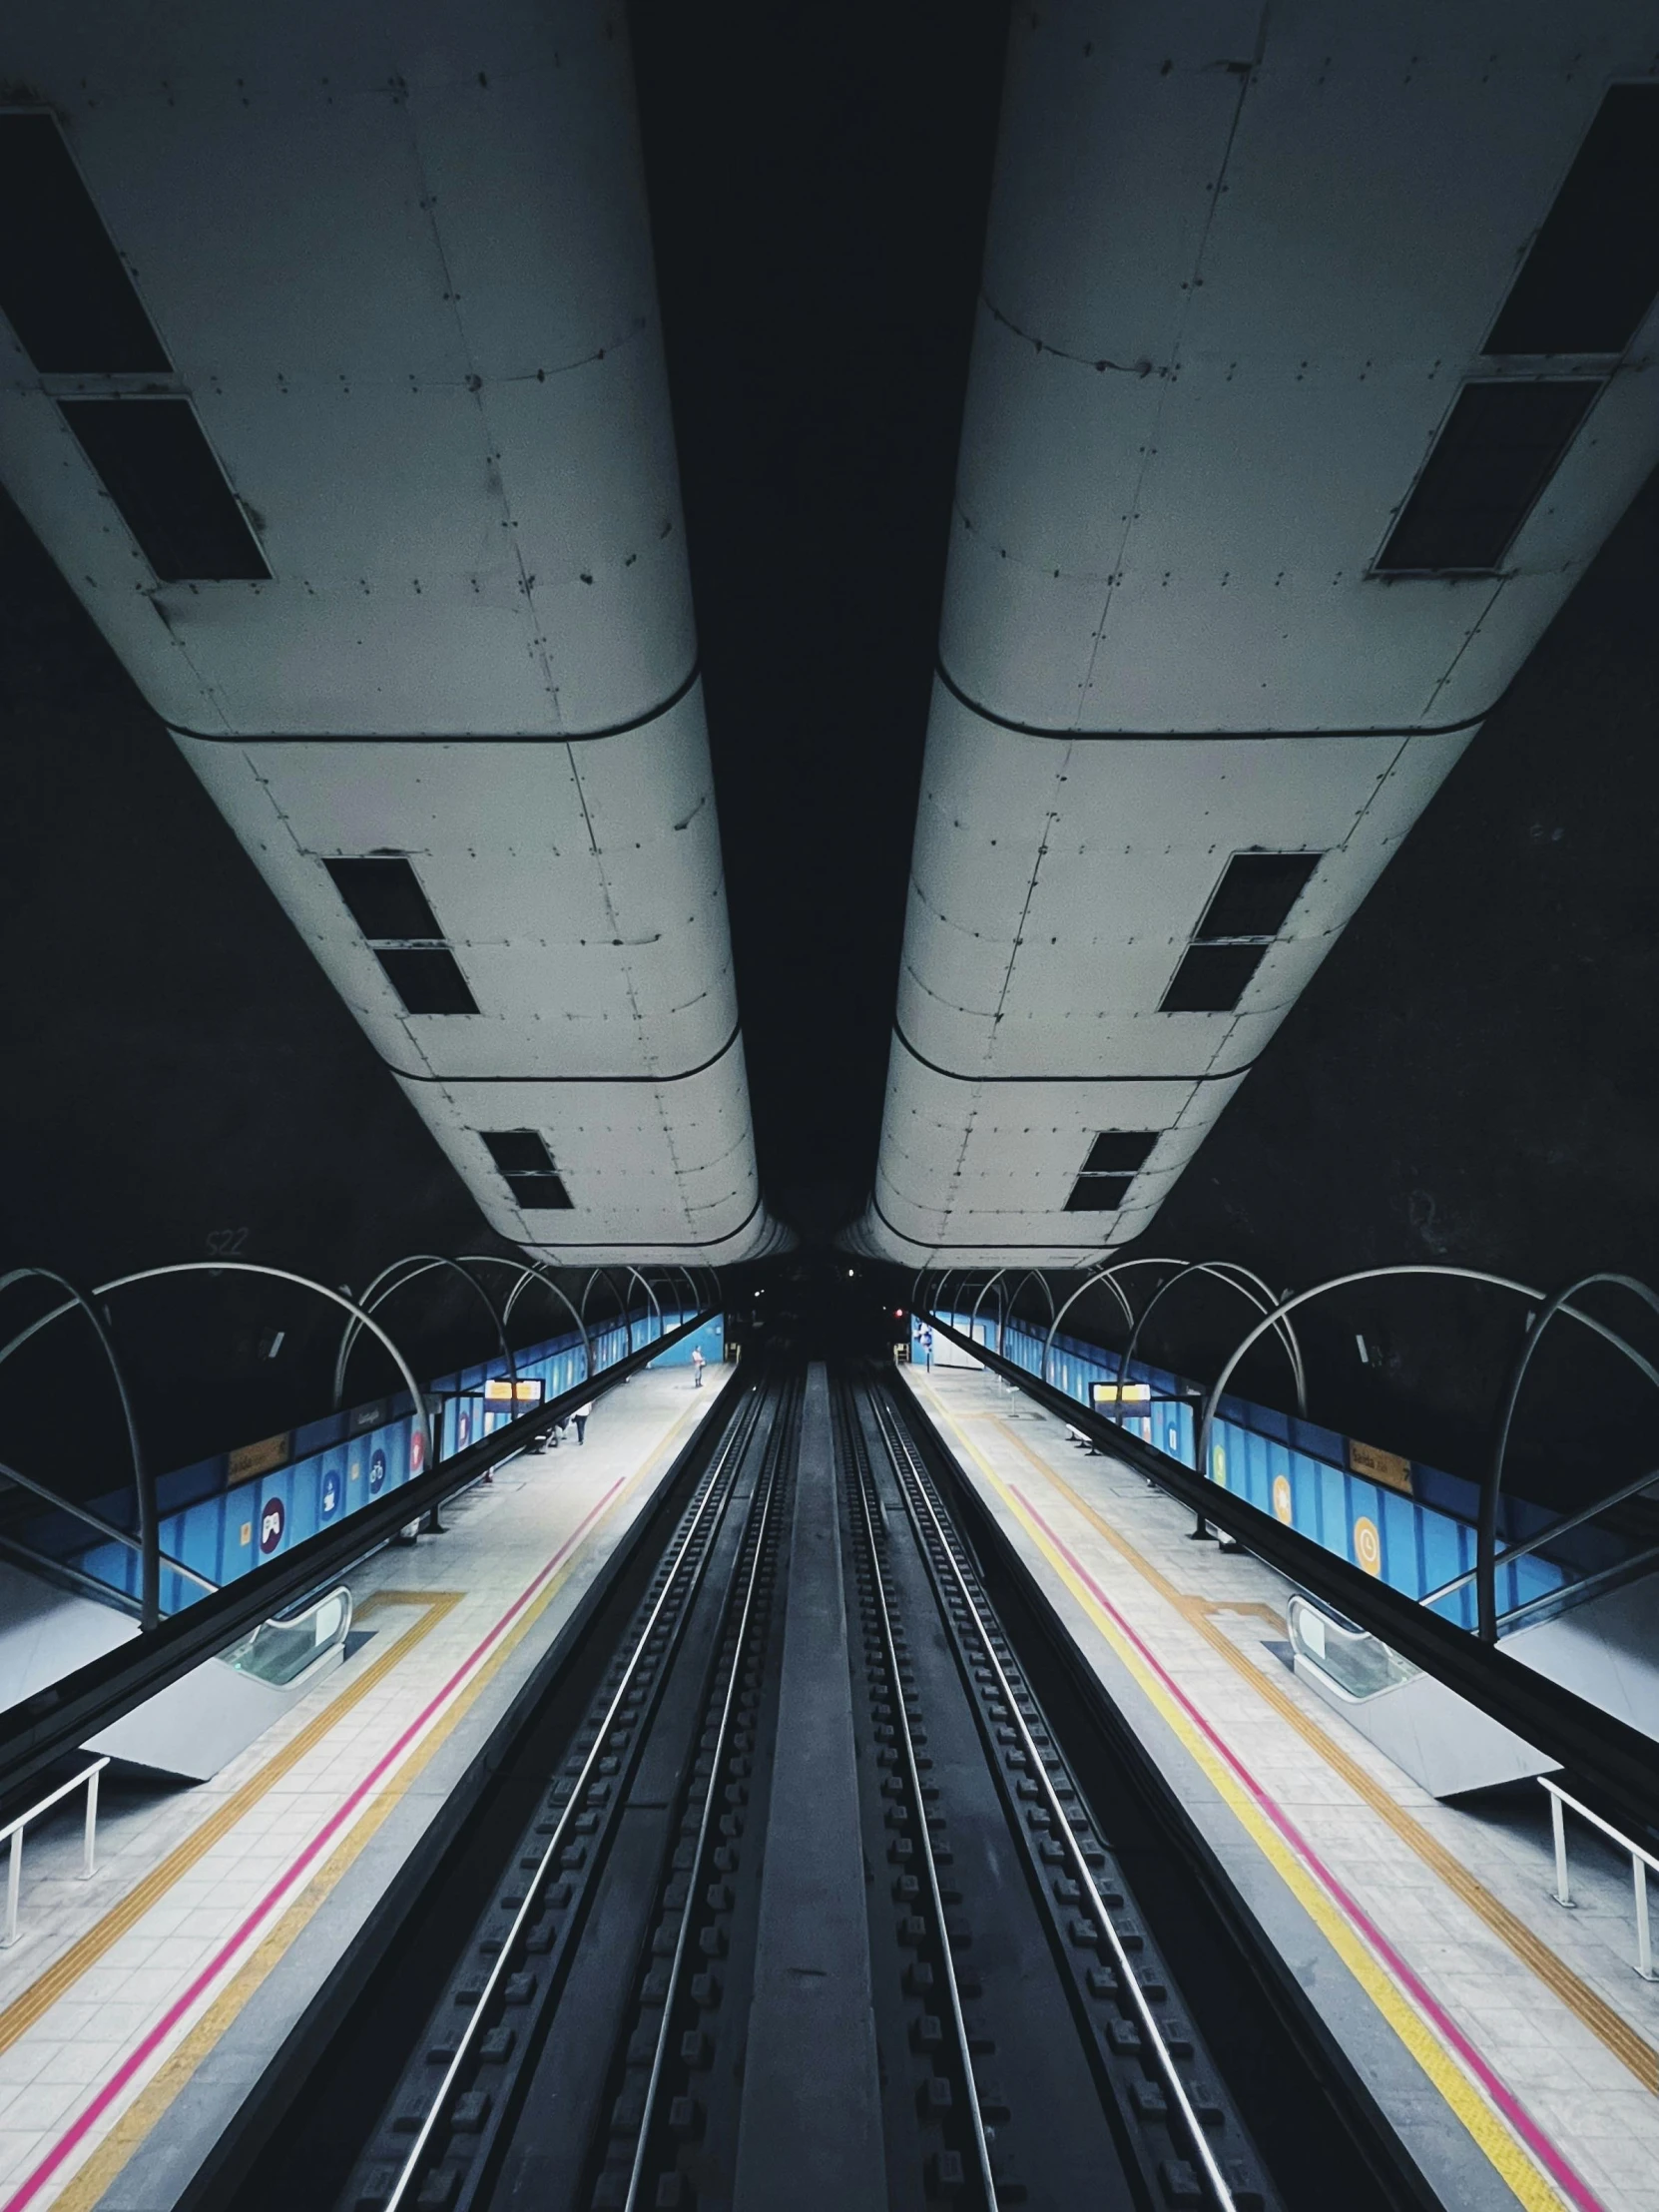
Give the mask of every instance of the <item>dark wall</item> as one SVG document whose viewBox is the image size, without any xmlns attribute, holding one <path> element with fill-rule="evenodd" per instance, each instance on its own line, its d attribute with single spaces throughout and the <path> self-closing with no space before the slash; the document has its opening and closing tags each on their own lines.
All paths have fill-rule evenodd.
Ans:
<svg viewBox="0 0 1659 2212">
<path fill-rule="evenodd" d="M 142 1267 L 227 1253 L 360 1287 L 378 1267 L 409 1249 L 491 1249 L 477 1209 L 167 736 L 15 511 L 0 499 L 0 1032 L 8 1042 L 0 1105 L 0 1266 L 45 1265 L 87 1285 Z M 318 1410 L 337 1328 L 301 1295 L 226 1277 L 180 1289 L 125 1293 L 116 1314 L 162 1465 Z M 111 1409 L 87 1334 L 68 1322 L 0 1372 L 0 1454 L 28 1467 L 67 1447 L 96 1459 L 113 1429 L 66 1446 L 64 1409 Z M 438 1296 L 406 1325 L 418 1343 L 427 1317 L 468 1344 L 488 1322 L 464 1314 L 465 1291 Z M 32 1292 L 14 1288 L 0 1306 L 0 1336 L 41 1310 Z M 260 1340 L 282 1327 L 287 1337 L 276 1361 L 259 1357 Z"/>
</svg>

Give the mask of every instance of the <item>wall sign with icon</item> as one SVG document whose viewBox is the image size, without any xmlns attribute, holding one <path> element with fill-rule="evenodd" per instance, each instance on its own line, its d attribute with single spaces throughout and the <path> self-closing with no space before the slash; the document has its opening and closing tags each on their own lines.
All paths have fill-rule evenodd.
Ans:
<svg viewBox="0 0 1659 2212">
<path fill-rule="evenodd" d="M 262 1556 L 271 1557 L 280 1545 L 286 1521 L 285 1509 L 280 1498 L 273 1495 L 265 1501 L 261 1508 L 259 1546 Z"/>
</svg>

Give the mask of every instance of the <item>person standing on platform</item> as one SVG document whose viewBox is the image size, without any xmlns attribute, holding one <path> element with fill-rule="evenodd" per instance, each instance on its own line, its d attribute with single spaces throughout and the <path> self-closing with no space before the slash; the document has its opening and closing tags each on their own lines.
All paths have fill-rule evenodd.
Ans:
<svg viewBox="0 0 1659 2212">
<path fill-rule="evenodd" d="M 573 1417 L 577 1432 L 578 1444 L 585 1444 L 585 1432 L 588 1419 L 593 1409 L 591 1401 L 575 1409 Z"/>
<path fill-rule="evenodd" d="M 931 1330 L 924 1327 L 919 1334 L 919 1342 L 926 1371 L 930 1372 L 932 1367 L 933 1337 Z"/>
<path fill-rule="evenodd" d="M 694 1347 L 692 1354 L 692 1362 L 694 1387 L 702 1387 L 705 1360 L 700 1348 Z"/>
</svg>

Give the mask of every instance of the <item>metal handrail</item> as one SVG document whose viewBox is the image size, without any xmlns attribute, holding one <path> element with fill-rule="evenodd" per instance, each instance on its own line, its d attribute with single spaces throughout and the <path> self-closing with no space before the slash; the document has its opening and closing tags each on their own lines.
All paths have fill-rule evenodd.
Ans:
<svg viewBox="0 0 1659 2212">
<path fill-rule="evenodd" d="M 357 1319 L 385 1349 L 399 1371 L 410 1396 L 421 1464 L 430 1457 L 430 1436 L 424 1398 L 407 1360 L 389 1334 L 346 1294 L 297 1272 L 236 1259 L 218 1258 L 207 1261 L 178 1262 L 131 1272 L 93 1287 L 92 1299 L 102 1299 L 119 1290 L 183 1275 L 236 1273 L 279 1281 L 311 1291 Z M 160 1626 L 160 1553 L 154 1487 L 140 1455 L 135 1459 L 140 1505 L 140 1543 L 145 1547 L 142 1566 L 141 1627 L 150 1631 Z M 67 1284 L 71 1298 L 35 1321 L 0 1350 L 0 1362 L 54 1322 L 78 1310 L 92 1312 L 89 1301 Z M 0 1288 L 31 1274 L 59 1283 L 64 1280 L 42 1270 L 19 1270 L 0 1282 Z M 105 1339 L 99 1319 L 93 1314 L 94 1325 Z M 136 1426 L 132 1427 L 132 1441 L 138 1451 Z"/>
<path fill-rule="evenodd" d="M 1659 1482 L 1659 1468 L 1655 1468 L 1587 1507 L 1552 1521 L 1530 1538 L 1494 1553 L 1493 1570 L 1533 1553 L 1558 1536 L 1596 1519 L 1599 1515 Z M 1419 1602 L 1431 1604 L 1465 1586 L 1476 1578 L 1479 1568 L 1471 1568 L 1423 1596 Z"/>
<path fill-rule="evenodd" d="M 1619 1561 L 1552 1589 L 1540 1592 L 1503 1612 L 1497 1617 L 1500 1634 L 1511 1634 L 1520 1623 L 1553 1607 L 1560 1610 L 1583 1603 L 1601 1591 L 1627 1580 L 1637 1570 L 1659 1559 L 1659 1544 L 1639 1550 Z"/>
<path fill-rule="evenodd" d="M 1213 1429 L 1219 1403 L 1232 1375 L 1253 1346 L 1286 1315 L 1333 1291 L 1378 1281 L 1408 1278 L 1464 1281 L 1501 1289 L 1544 1304 L 1546 1294 L 1525 1283 L 1488 1272 L 1440 1264 L 1413 1263 L 1363 1270 L 1327 1280 L 1289 1298 L 1247 1333 L 1229 1356 L 1205 1399 L 1198 1439 L 1198 1472 L 1207 1478 Z M 1495 1643 L 1497 1631 L 1495 1596 L 1495 1514 L 1489 1522 L 1483 1514 L 1477 1541 L 1478 1631 L 1482 1641 Z M 1554 1310 L 1565 1314 L 1631 1360 L 1645 1376 L 1659 1384 L 1659 1371 L 1613 1330 L 1581 1310 L 1565 1304 L 1566 1292 L 1554 1303 Z"/>
<path fill-rule="evenodd" d="M 144 1547 L 141 1539 L 81 1504 L 65 1497 L 40 1481 L 23 1473 L 8 1462 L 0 1461 L 0 1475 L 91 1527 L 106 1538 L 143 1555 Z M 219 1590 L 220 1585 L 165 1551 L 158 1550 L 157 1556 L 161 1565 L 211 1592 Z"/>
<path fill-rule="evenodd" d="M 1496 1528 L 1505 1458 L 1516 1404 L 1536 1348 L 1558 1313 L 1575 1311 L 1568 1302 L 1580 1292 L 1601 1285 L 1624 1289 L 1641 1299 L 1654 1313 L 1659 1314 L 1659 1294 L 1637 1279 L 1620 1273 L 1598 1272 L 1581 1278 L 1555 1294 L 1529 1329 L 1510 1376 L 1481 1488 L 1477 1534 L 1477 1607 L 1480 1633 L 1490 1641 L 1496 1637 L 1495 1564 Z M 1650 1382 L 1659 1387 L 1659 1371 L 1632 1351 L 1630 1356 Z"/>
<path fill-rule="evenodd" d="M 20 1894 L 23 1832 L 32 1821 L 84 1785 L 87 1789 L 82 1880 L 90 1880 L 96 1871 L 96 1828 L 99 1776 L 111 1759 L 105 1755 L 0 1829 L 0 1841 L 9 1844 L 5 1932 L 0 1937 L 0 1948 L 9 1947 L 16 1942 Z"/>
<path fill-rule="evenodd" d="M 127 1434 L 139 1523 L 141 1559 L 140 1625 L 153 1628 L 160 1620 L 159 1517 L 155 1478 L 145 1459 L 130 1387 L 114 1345 L 113 1332 L 88 1298 L 57 1272 L 27 1265 L 0 1276 L 0 1293 L 28 1279 L 49 1282 L 68 1294 L 67 1301 L 13 1337 L 0 1351 L 2 1364 L 51 1322 L 70 1312 L 82 1311 L 97 1338 L 117 1389 Z"/>
<path fill-rule="evenodd" d="M 1563 1807 L 1568 1807 L 1627 1852 L 1631 1857 L 1637 1940 L 1636 1972 L 1645 1980 L 1654 1980 L 1646 1881 L 1648 1869 L 1659 1875 L 1659 1860 L 1546 1777 L 1538 1777 L 1540 1786 L 1550 1797 L 1556 1876 L 1555 1900 L 1564 1907 L 1572 1906 L 1567 1865 Z"/>
</svg>

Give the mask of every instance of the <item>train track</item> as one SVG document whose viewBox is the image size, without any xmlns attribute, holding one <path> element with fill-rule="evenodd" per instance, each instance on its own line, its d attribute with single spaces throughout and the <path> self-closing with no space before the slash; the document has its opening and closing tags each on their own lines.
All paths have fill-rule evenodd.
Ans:
<svg viewBox="0 0 1659 2212">
<path fill-rule="evenodd" d="M 1364 2150 L 1276 2174 L 1258 2146 L 1259 2083 L 1247 2118 L 1113 1847 L 1115 1804 L 1091 1801 L 1062 1740 L 1079 1740 L 1078 1712 L 1048 1713 L 1010 1637 L 935 1447 L 888 1377 L 780 1367 L 750 1382 L 682 1494 L 658 1553 L 551 1758 L 548 1727 L 527 1733 L 517 1819 L 474 1841 L 470 1927 L 430 1974 L 419 2009 L 368 1982 L 350 2014 L 357 2052 L 394 2047 L 393 2079 L 365 2131 L 360 2107 L 313 2138 L 307 2199 L 359 2212 L 455 2212 L 534 2205 L 546 2212 L 760 2212 L 771 2207 L 1087 2206 L 1143 2212 L 1302 2212 L 1341 2186 L 1358 2212 L 1410 2199 Z M 292 2154 L 237 2197 L 240 2205 L 292 2200 Z M 1296 2138 L 1269 2114 L 1275 2146 Z"/>
</svg>

